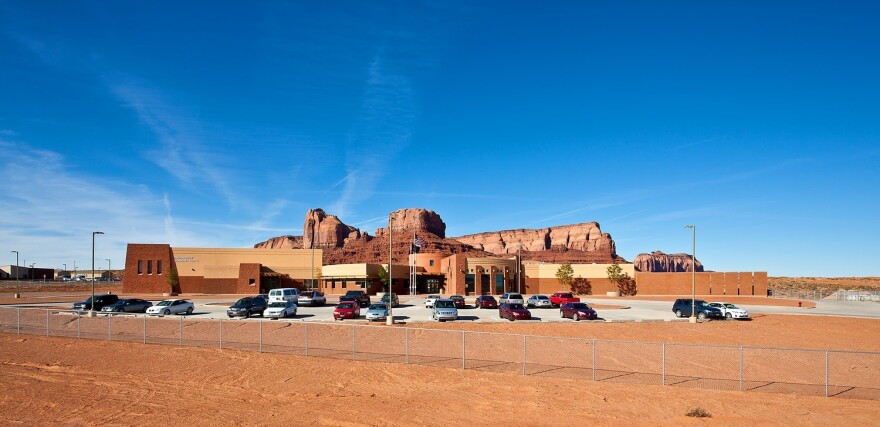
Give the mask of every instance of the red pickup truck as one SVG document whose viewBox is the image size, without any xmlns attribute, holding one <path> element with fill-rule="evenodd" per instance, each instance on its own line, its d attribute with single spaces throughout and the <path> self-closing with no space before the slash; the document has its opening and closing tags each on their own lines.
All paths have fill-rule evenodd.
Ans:
<svg viewBox="0 0 880 427">
<path fill-rule="evenodd" d="M 579 298 L 574 296 L 571 292 L 557 292 L 550 296 L 550 301 L 553 306 L 558 307 L 564 304 L 572 302 L 580 302 Z"/>
</svg>

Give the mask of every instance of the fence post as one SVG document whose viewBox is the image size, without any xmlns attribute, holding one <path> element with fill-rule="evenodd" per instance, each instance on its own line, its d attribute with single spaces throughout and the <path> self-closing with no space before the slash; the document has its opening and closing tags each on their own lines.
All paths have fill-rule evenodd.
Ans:
<svg viewBox="0 0 880 427">
<path fill-rule="evenodd" d="M 144 314 L 143 319 L 143 343 L 146 344 L 147 344 L 147 314 Z"/>
<path fill-rule="evenodd" d="M 17 308 L 17 334 L 20 334 L 20 329 L 21 331 L 20 324 L 20 317 L 21 307 Z"/>
<path fill-rule="evenodd" d="M 112 338 L 112 314 L 108 314 L 107 316 L 108 320 L 108 341 L 113 339 Z"/>
<path fill-rule="evenodd" d="M 219 349 L 223 350 L 222 349 L 222 331 L 223 333 L 222 324 L 222 318 L 220 318 L 218 324 L 219 322 Z"/>
<path fill-rule="evenodd" d="M 355 359 L 356 347 L 356 329 L 355 325 L 352 325 L 352 355 L 351 357 L 353 361 Z"/>
<path fill-rule="evenodd" d="M 409 365 L 409 328 L 405 328 L 405 363 Z"/>
<path fill-rule="evenodd" d="M 462 370 L 466 369 L 466 331 L 462 331 Z"/>
<path fill-rule="evenodd" d="M 527 351 L 527 336 L 523 334 L 523 352 L 522 375 L 526 375 L 526 371 Z"/>
<path fill-rule="evenodd" d="M 830 351 L 826 350 L 825 355 L 825 397 L 827 398 L 829 394 L 828 392 L 829 386 L 829 352 Z"/>
<path fill-rule="evenodd" d="M 309 354 L 309 346 L 308 323 L 304 323 L 305 327 L 305 355 L 308 356 Z"/>
<path fill-rule="evenodd" d="M 596 382 L 596 341 L 594 338 L 592 341 L 592 380 Z"/>
<path fill-rule="evenodd" d="M 180 314 L 179 317 L 179 346 L 181 346 L 183 345 L 182 326 L 182 322 L 183 318 Z"/>
<path fill-rule="evenodd" d="M 739 368 L 739 369 L 740 391 L 744 391 L 743 370 L 743 357 L 744 347 L 740 346 Z"/>
<path fill-rule="evenodd" d="M 80 328 L 81 317 L 79 313 L 77 313 L 77 338 L 80 339 L 81 332 L 80 331 L 81 326 Z"/>
<path fill-rule="evenodd" d="M 666 352 L 666 344 L 664 341 L 662 344 L 661 351 L 662 373 L 662 385 L 666 385 L 666 362 L 665 364 L 666 356 L 665 358 Z"/>
<path fill-rule="evenodd" d="M 48 308 L 46 311 L 46 335 L 47 337 L 50 336 L 50 311 Z"/>
<path fill-rule="evenodd" d="M 263 349 L 263 319 L 261 318 L 259 322 L 259 352 L 262 353 Z"/>
</svg>

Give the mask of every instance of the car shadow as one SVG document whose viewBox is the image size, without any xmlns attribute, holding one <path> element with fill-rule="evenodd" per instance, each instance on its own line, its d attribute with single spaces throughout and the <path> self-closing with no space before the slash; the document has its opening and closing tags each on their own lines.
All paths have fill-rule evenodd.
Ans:
<svg viewBox="0 0 880 427">
<path fill-rule="evenodd" d="M 312 317 L 316 317 L 315 316 L 314 314 L 301 314 L 297 313 L 296 315 L 289 318 L 287 319 L 303 319 Z"/>
<path fill-rule="evenodd" d="M 461 316 L 461 315 L 457 317 L 457 320 L 464 321 L 476 321 L 480 319 L 480 317 L 476 316 Z"/>
</svg>

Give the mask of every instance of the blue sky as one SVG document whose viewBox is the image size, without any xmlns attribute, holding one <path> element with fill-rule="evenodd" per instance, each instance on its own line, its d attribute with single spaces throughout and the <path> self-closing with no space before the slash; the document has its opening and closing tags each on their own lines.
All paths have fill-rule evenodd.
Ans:
<svg viewBox="0 0 880 427">
<path fill-rule="evenodd" d="M 450 235 L 596 221 L 616 240 L 618 253 L 630 261 L 641 251 L 690 252 L 691 236 L 684 224 L 697 224 L 697 257 L 710 269 L 721 271 L 766 271 L 775 276 L 879 276 L 877 251 L 880 173 L 880 2 L 415 2 L 87 2 L 7 1 L 0 3 L 0 163 L 0 237 L 6 266 L 20 250 L 22 263 L 51 268 L 91 267 L 91 231 L 103 231 L 96 244 L 97 265 L 122 266 L 126 243 L 169 243 L 175 246 L 244 247 L 277 235 L 300 234 L 306 210 L 319 207 L 372 234 L 396 208 L 423 207 L 440 213 Z"/>
</svg>

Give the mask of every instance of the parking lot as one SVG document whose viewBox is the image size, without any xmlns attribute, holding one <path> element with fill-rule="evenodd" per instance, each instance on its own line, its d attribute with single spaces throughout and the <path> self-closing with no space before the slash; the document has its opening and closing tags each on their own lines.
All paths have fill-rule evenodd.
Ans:
<svg viewBox="0 0 880 427">
<path fill-rule="evenodd" d="M 632 322 L 687 321 L 675 317 L 671 310 L 671 303 L 666 301 L 598 299 L 584 298 L 583 301 L 595 307 L 599 317 L 595 322 Z M 859 317 L 880 318 L 880 304 L 874 303 L 855 302 L 819 301 L 815 308 L 791 307 L 739 304 L 751 314 L 771 314 L 838 315 Z M 400 296 L 400 305 L 393 310 L 395 322 L 406 323 L 433 322 L 430 309 L 424 308 L 424 296 Z M 226 309 L 237 300 L 236 296 L 223 296 L 215 298 L 202 296 L 190 300 L 195 303 L 195 311 L 189 318 L 227 319 Z M 303 305 L 299 306 L 296 316 L 290 320 L 313 322 L 332 322 L 336 298 L 331 296 L 326 305 L 314 307 Z M 488 323 L 509 321 L 500 318 L 496 309 L 474 309 L 473 297 L 466 297 L 467 306 L 459 311 L 458 322 L 473 322 Z M 531 308 L 532 319 L 517 322 L 574 322 L 573 319 L 561 319 L 557 308 Z M 10 306 L 33 307 L 70 307 L 69 303 L 53 302 L 51 298 L 47 298 L 42 302 Z M 360 318 L 342 322 L 367 322 L 364 317 L 367 308 L 362 308 Z M 234 320 L 247 321 L 259 320 L 260 316 L 249 319 L 237 318 Z M 155 304 L 161 299 L 147 298 Z M 379 299 L 373 296 L 374 303 Z M 187 299 L 185 295 L 178 298 Z"/>
</svg>

